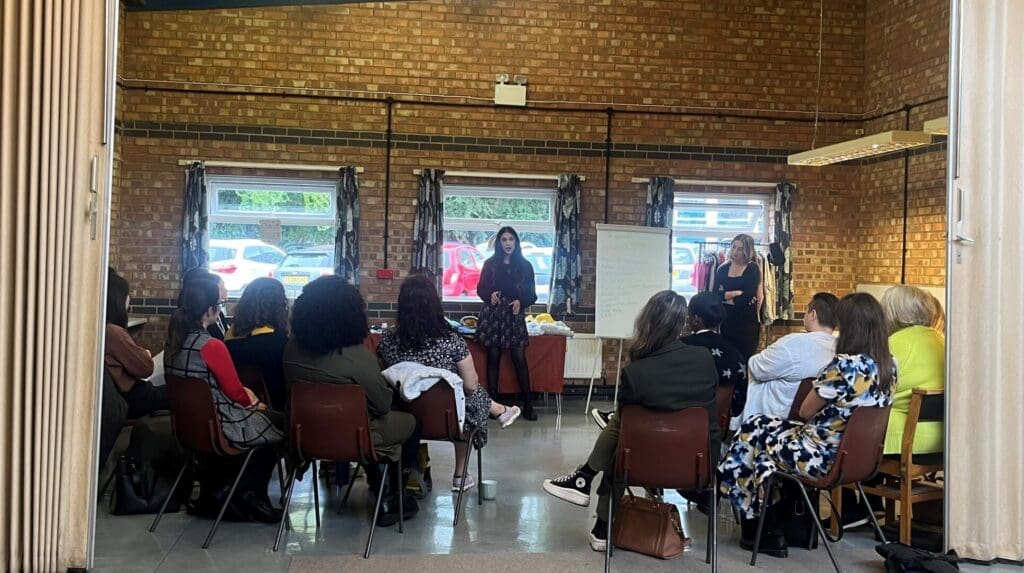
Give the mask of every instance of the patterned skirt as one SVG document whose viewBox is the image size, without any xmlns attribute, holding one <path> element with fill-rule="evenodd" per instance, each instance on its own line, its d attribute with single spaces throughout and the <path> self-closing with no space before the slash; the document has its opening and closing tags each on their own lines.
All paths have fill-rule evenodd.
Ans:
<svg viewBox="0 0 1024 573">
<path fill-rule="evenodd" d="M 466 415 L 464 431 L 470 431 L 473 427 L 480 428 L 474 437 L 474 447 L 479 449 L 485 446 L 488 441 L 488 427 L 489 411 L 491 406 L 492 400 L 482 385 L 477 387 L 475 391 L 466 395 Z"/>
<path fill-rule="evenodd" d="M 486 304 L 481 312 L 476 333 L 476 340 L 482 347 L 521 348 L 529 345 L 529 338 L 526 327 L 525 316 L 525 309 L 521 309 L 519 315 L 514 315 L 510 306 L 503 298 L 501 303 L 497 305 Z"/>
</svg>

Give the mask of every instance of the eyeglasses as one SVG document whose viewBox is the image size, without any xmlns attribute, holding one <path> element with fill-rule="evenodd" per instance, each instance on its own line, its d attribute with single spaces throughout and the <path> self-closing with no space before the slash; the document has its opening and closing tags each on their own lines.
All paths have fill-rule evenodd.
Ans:
<svg viewBox="0 0 1024 573">
<path fill-rule="evenodd" d="M 218 308 L 223 310 L 228 302 L 227 300 L 219 300 L 217 304 Z"/>
</svg>

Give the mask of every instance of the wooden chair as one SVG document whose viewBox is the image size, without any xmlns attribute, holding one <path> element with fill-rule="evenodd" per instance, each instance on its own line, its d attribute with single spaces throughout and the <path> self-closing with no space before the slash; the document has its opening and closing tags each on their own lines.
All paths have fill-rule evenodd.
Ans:
<svg viewBox="0 0 1024 573">
<path fill-rule="evenodd" d="M 421 440 L 445 441 L 455 443 L 467 443 L 469 448 L 462 469 L 462 478 L 454 512 L 453 527 L 457 526 L 461 513 L 465 482 L 468 471 L 469 461 L 474 448 L 473 439 L 478 429 L 474 428 L 466 433 L 459 426 L 453 389 L 446 383 L 439 382 L 408 404 L 408 410 L 421 423 Z M 478 505 L 482 505 L 482 451 L 476 448 L 478 476 L 477 483 Z"/>
<path fill-rule="evenodd" d="M 365 392 L 358 384 L 321 384 L 297 381 L 291 385 L 289 442 L 296 461 L 311 461 L 316 524 L 320 528 L 320 516 L 316 461 L 380 463 L 372 442 Z M 273 548 L 278 550 L 285 526 L 298 468 L 296 463 L 288 477 L 283 513 Z M 375 508 L 363 556 L 368 559 L 383 498 L 387 472 L 382 472 Z M 400 484 L 392 484 L 399 492 L 399 532 L 403 532 L 404 513 L 402 488 Z M 401 476 L 401 456 L 395 462 Z"/>
<path fill-rule="evenodd" d="M 860 483 L 875 476 L 881 463 L 890 407 L 858 407 L 853 413 L 848 422 L 829 473 L 821 479 L 815 479 L 779 471 L 772 473 L 767 480 L 764 499 L 771 499 L 777 481 L 781 479 L 795 483 L 799 487 L 807 508 L 813 506 L 805 489 L 830 490 L 849 484 L 860 490 L 862 501 L 867 504 L 863 489 Z M 819 519 L 812 519 L 837 573 L 841 573 L 841 568 L 833 552 L 823 526 Z M 761 511 L 759 518 L 750 563 L 755 567 L 766 511 Z M 885 538 L 869 506 L 869 516 L 878 536 L 884 544 Z"/>
<path fill-rule="evenodd" d="M 218 414 L 214 405 L 212 392 L 207 381 L 199 379 L 167 375 L 166 380 L 170 410 L 172 430 L 179 443 L 193 453 L 193 458 L 184 464 L 179 472 L 169 493 L 148 531 L 155 531 L 187 468 L 195 462 L 194 455 L 199 454 L 222 456 L 234 456 L 245 455 L 244 461 L 214 522 L 202 546 L 204 549 L 208 548 L 228 506 L 232 499 L 240 480 L 257 448 L 239 449 L 231 445 L 224 435 Z"/>
<path fill-rule="evenodd" d="M 709 490 L 708 532 L 706 562 L 711 564 L 713 573 L 717 573 L 717 473 L 712 466 L 712 449 L 709 416 L 705 407 L 693 407 L 678 411 L 659 411 L 628 404 L 621 409 L 621 428 L 616 453 L 612 492 L 616 490 L 615 484 L 642 486 L 648 488 L 657 488 L 691 490 Z M 605 572 L 609 573 L 614 541 L 612 533 L 613 511 L 619 500 L 613 498 L 608 506 L 605 566 Z"/>
<path fill-rule="evenodd" d="M 878 473 L 886 478 L 886 484 L 863 487 L 864 491 L 886 499 L 886 521 L 891 522 L 895 513 L 895 502 L 899 502 L 900 543 L 910 545 L 913 504 L 942 499 L 944 495 L 944 484 L 928 477 L 944 469 L 944 452 L 914 455 L 913 448 L 917 426 L 920 422 L 939 422 L 944 420 L 944 390 L 917 388 L 913 390 L 902 439 L 901 454 L 884 456 Z M 839 499 L 841 504 L 841 495 L 836 495 L 833 499 Z M 841 505 L 837 505 L 837 510 L 841 511 Z"/>
</svg>

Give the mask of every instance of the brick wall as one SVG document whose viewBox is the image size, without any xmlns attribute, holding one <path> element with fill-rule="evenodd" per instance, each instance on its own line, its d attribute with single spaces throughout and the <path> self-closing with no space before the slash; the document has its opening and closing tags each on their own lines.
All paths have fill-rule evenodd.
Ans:
<svg viewBox="0 0 1024 573">
<path fill-rule="evenodd" d="M 797 311 L 818 290 L 848 293 L 865 270 L 884 273 L 857 252 L 865 237 L 892 237 L 888 229 L 863 221 L 868 173 L 903 161 L 813 169 L 787 166 L 785 155 L 809 148 L 815 136 L 807 115 L 777 114 L 775 119 L 758 118 L 751 109 L 813 112 L 817 82 L 818 2 L 792 0 L 756 3 L 738 0 L 714 2 L 643 1 L 642 8 L 615 2 L 496 0 L 485 7 L 465 0 L 184 12 L 127 12 L 122 26 L 121 159 L 115 192 L 112 262 L 128 276 L 139 301 L 153 311 L 174 297 L 179 277 L 178 246 L 184 176 L 179 158 L 363 166 L 360 184 L 363 209 L 362 290 L 378 317 L 387 317 L 401 281 L 380 281 L 374 277 L 384 258 L 384 179 L 386 108 L 383 102 L 344 100 L 363 91 L 428 94 L 432 97 L 394 105 L 395 146 L 391 153 L 388 263 L 402 275 L 408 270 L 416 183 L 412 170 L 425 167 L 521 172 L 576 173 L 585 176 L 582 230 L 585 269 L 594 269 L 595 223 L 605 221 L 605 106 L 615 103 L 613 122 L 607 222 L 636 224 L 643 218 L 644 186 L 630 179 L 657 175 L 795 183 L 793 254 Z M 853 138 L 863 123 L 837 120 L 839 114 L 858 114 L 881 100 L 865 71 L 884 54 L 875 45 L 872 1 L 828 2 L 824 20 L 821 108 L 825 112 L 817 143 Z M 531 106 L 526 109 L 491 107 L 494 73 L 528 74 Z M 928 193 L 934 184 L 934 163 L 921 156 L 915 206 L 930 225 L 943 215 Z M 592 330 L 593 274 L 585 271 L 582 317 L 572 325 L 580 331 Z M 158 347 L 166 323 L 158 319 L 147 326 L 142 340 Z M 894 200 L 897 190 L 881 185 L 871 188 L 872 205 Z M 649 105 L 715 108 L 702 115 L 665 113 L 676 109 Z M 922 270 L 933 240 L 921 237 Z M 275 90 L 243 88 L 212 84 L 278 86 Z"/>
</svg>

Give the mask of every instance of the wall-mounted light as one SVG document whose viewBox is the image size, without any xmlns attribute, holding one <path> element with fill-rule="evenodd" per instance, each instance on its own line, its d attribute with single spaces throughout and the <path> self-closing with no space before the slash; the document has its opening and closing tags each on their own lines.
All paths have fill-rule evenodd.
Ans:
<svg viewBox="0 0 1024 573">
<path fill-rule="evenodd" d="M 788 156 L 788 165 L 813 166 L 821 166 L 843 162 L 856 159 L 880 155 L 930 144 L 932 140 L 931 135 L 925 133 L 912 131 L 888 131 L 811 150 Z"/>
<path fill-rule="evenodd" d="M 523 75 L 515 75 L 513 79 L 515 85 L 509 84 L 509 74 L 505 73 L 498 73 L 496 77 L 495 92 L 494 101 L 496 105 L 520 106 L 521 107 L 526 105 L 526 88 L 527 78 Z"/>
</svg>

